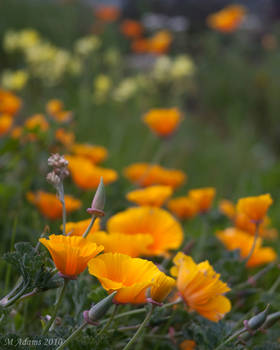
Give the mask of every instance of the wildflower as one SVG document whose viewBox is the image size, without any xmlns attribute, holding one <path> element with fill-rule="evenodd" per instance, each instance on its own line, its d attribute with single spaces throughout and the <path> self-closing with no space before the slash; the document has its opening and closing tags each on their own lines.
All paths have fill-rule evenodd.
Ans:
<svg viewBox="0 0 280 350">
<path fill-rule="evenodd" d="M 101 74 L 97 76 L 93 83 L 94 90 L 93 97 L 95 101 L 95 102 L 99 103 L 105 101 L 106 98 L 111 88 L 112 84 L 112 82 L 109 76 L 102 74 Z"/>
<path fill-rule="evenodd" d="M 7 134 L 10 129 L 11 129 L 13 122 L 13 117 L 9 115 L 5 114 L 1 114 L 3 115 L 0 115 L 0 136 Z"/>
<path fill-rule="evenodd" d="M 23 128 L 19 126 L 16 127 L 11 130 L 11 138 L 15 139 L 19 139 L 22 136 Z"/>
<path fill-rule="evenodd" d="M 49 219 L 57 219 L 62 217 L 62 205 L 61 203 L 55 194 L 49 193 L 43 191 L 39 191 L 35 193 L 29 192 L 27 194 L 27 198 L 30 203 L 34 204 L 43 215 Z M 65 195 L 64 200 L 65 198 L 66 211 L 69 213 L 80 208 L 82 204 L 79 200 L 69 195 Z"/>
<path fill-rule="evenodd" d="M 99 48 L 101 44 L 100 40 L 97 36 L 91 35 L 90 35 L 77 40 L 75 44 L 75 51 L 76 51 L 78 55 L 85 56 L 89 55 L 91 53 Z"/>
<path fill-rule="evenodd" d="M 116 303 L 126 304 L 127 303 L 136 304 L 147 303 L 147 298 L 146 294 L 148 288 L 153 286 L 155 280 L 159 285 L 154 287 L 153 296 L 157 297 L 159 303 L 166 294 L 166 290 L 170 288 L 168 283 L 159 283 L 158 274 L 165 275 L 150 261 L 138 258 L 132 258 L 126 255 L 117 253 L 106 253 L 91 260 L 88 264 L 89 273 L 96 277 L 100 282 L 103 288 L 111 294 L 114 291 L 118 291 L 114 299 Z M 161 291 L 156 288 L 161 288 Z"/>
<path fill-rule="evenodd" d="M 249 256 L 251 249 L 254 243 L 254 236 L 235 228 L 229 228 L 223 231 L 219 231 L 216 235 L 219 240 L 223 243 L 228 250 L 240 250 L 240 255 L 244 260 Z M 247 263 L 247 267 L 253 267 L 268 263 L 276 260 L 276 253 L 272 248 L 268 247 L 262 247 L 262 240 L 259 236 L 256 241 L 254 251 Z"/>
<path fill-rule="evenodd" d="M 174 288 L 176 283 L 174 279 L 168 276 L 167 277 L 164 273 L 161 273 L 157 274 L 153 281 L 153 284 L 151 288 L 150 294 L 151 300 L 157 303 L 161 303 L 170 293 L 173 288 Z"/>
<path fill-rule="evenodd" d="M 128 100 L 133 97 L 136 93 L 138 88 L 136 79 L 129 77 L 131 78 L 126 78 L 122 80 L 116 88 L 113 93 L 113 97 L 115 101 L 119 102 L 123 102 Z"/>
<path fill-rule="evenodd" d="M 149 41 L 147 39 L 143 38 L 139 38 L 132 41 L 131 48 L 133 52 L 138 53 L 146 53 L 149 49 Z"/>
<path fill-rule="evenodd" d="M 39 240 L 49 251 L 51 255 L 56 267 L 62 275 L 66 278 L 74 279 L 81 273 L 86 269 L 88 262 L 103 250 L 103 247 L 95 244 L 96 243 L 89 242 L 85 239 L 81 237 L 74 236 L 54 235 L 50 235 L 48 239 L 44 238 L 40 238 Z"/>
<path fill-rule="evenodd" d="M 67 222 L 65 228 L 66 233 L 67 235 L 76 236 L 82 236 L 84 232 L 85 232 L 91 221 L 91 219 L 85 219 L 87 220 L 83 220 L 76 222 Z M 100 230 L 100 220 L 101 219 L 97 218 L 94 223 L 89 233 L 94 232 L 94 233 Z"/>
<path fill-rule="evenodd" d="M 159 54 L 163 54 L 167 52 L 168 51 L 172 41 L 172 38 L 171 33 L 165 30 L 160 30 L 153 35 L 153 37 L 149 38 L 149 51 L 150 53 Z"/>
<path fill-rule="evenodd" d="M 265 217 L 267 213 L 268 209 L 273 202 L 272 198 L 271 198 L 270 194 L 266 194 L 258 196 L 242 198 L 238 200 L 237 207 L 237 211 L 243 213 L 251 220 L 256 223 L 260 223 Z"/>
<path fill-rule="evenodd" d="M 192 76 L 195 72 L 195 65 L 190 56 L 186 55 L 178 55 L 175 59 L 172 65 L 171 70 L 171 77 L 175 79 L 187 77 Z"/>
<path fill-rule="evenodd" d="M 126 198 L 130 201 L 135 203 L 141 206 L 150 206 L 161 207 L 172 194 L 173 190 L 172 187 L 168 186 L 160 185 L 156 185 L 158 186 L 153 186 L 147 187 L 144 189 L 139 189 L 129 192 L 126 196 Z"/>
<path fill-rule="evenodd" d="M 180 346 L 180 350 L 195 350 L 196 346 L 196 345 L 195 341 L 191 340 L 184 340 L 184 341 L 180 343 L 179 348 Z"/>
<path fill-rule="evenodd" d="M 69 122 L 72 118 L 72 112 L 70 111 L 65 111 L 64 109 L 64 105 L 62 101 L 57 99 L 51 99 L 53 100 L 49 100 L 46 106 L 46 109 L 49 115 L 56 121 L 60 123 L 62 123 Z"/>
<path fill-rule="evenodd" d="M 178 127 L 182 119 L 182 116 L 180 112 L 177 108 L 171 108 L 169 109 L 151 109 L 148 113 L 144 115 L 143 120 L 148 127 L 158 135 L 162 137 L 167 137 L 171 135 Z"/>
<path fill-rule="evenodd" d="M 184 197 L 180 197 L 169 200 L 167 204 L 168 209 L 175 215 L 179 218 L 182 219 L 189 219 L 195 216 L 198 212 L 198 207 L 196 202 L 192 199 L 186 196 Z"/>
<path fill-rule="evenodd" d="M 208 261 L 206 261 L 196 264 L 191 257 L 179 252 L 173 260 L 175 265 L 171 270 L 172 275 L 177 277 L 177 287 L 183 299 L 191 310 L 194 310 L 204 317 L 212 321 L 217 322 L 224 317 L 224 315 L 230 311 L 231 307 L 230 301 L 222 295 L 230 290 L 226 283 L 222 282 L 220 279 L 220 274 L 216 273 Z"/>
<path fill-rule="evenodd" d="M 177 249 L 180 245 L 182 243 L 183 235 L 182 227 L 172 215 L 165 210 L 159 208 L 147 207 L 134 207 L 118 213 L 111 217 L 107 222 L 107 226 L 109 233 L 114 232 L 118 232 L 130 235 L 141 234 L 150 234 L 153 238 L 153 243 L 149 245 L 147 255 L 159 255 L 166 254 L 171 249 Z"/>
<path fill-rule="evenodd" d="M 118 18 L 120 15 L 120 11 L 118 7 L 111 5 L 113 6 L 108 6 L 100 5 L 95 9 L 94 14 L 97 18 L 105 22 L 113 22 L 118 19 Z"/>
<path fill-rule="evenodd" d="M 108 152 L 106 148 L 105 147 L 88 144 L 82 144 L 76 143 L 72 146 L 71 150 L 76 156 L 83 157 L 88 159 L 94 164 L 98 164 L 105 160 L 107 158 Z"/>
<path fill-rule="evenodd" d="M 219 208 L 220 212 L 227 216 L 230 219 L 234 219 L 235 215 L 236 215 L 236 211 L 235 206 L 231 201 L 224 199 L 219 202 Z"/>
<path fill-rule="evenodd" d="M 142 27 L 141 23 L 135 20 L 129 19 L 127 19 L 122 22 L 120 27 L 122 34 L 130 38 L 136 38 L 140 37 L 143 31 L 143 27 Z"/>
<path fill-rule="evenodd" d="M 214 29 L 223 33 L 230 33 L 235 31 L 240 25 L 244 19 L 246 12 L 246 10 L 244 6 L 240 5 L 229 5 L 223 9 L 209 16 L 208 15 L 207 22 L 209 26 L 209 27 Z"/>
<path fill-rule="evenodd" d="M 49 125 L 47 121 L 43 115 L 41 114 L 35 114 L 30 117 L 25 121 L 24 126 L 27 130 L 31 132 L 38 129 L 39 130 L 42 132 L 46 132 L 49 128 Z"/>
<path fill-rule="evenodd" d="M 144 163 L 134 163 L 124 169 L 124 175 L 131 181 L 136 184 L 141 186 L 160 185 L 165 185 L 173 187 L 171 188 L 176 188 L 180 186 L 185 182 L 187 178 L 186 174 L 182 171 L 174 169 L 168 169 L 164 168 L 159 165 Z"/>
<path fill-rule="evenodd" d="M 112 169 L 108 169 L 95 166 L 91 161 L 85 158 L 76 156 L 66 156 L 66 158 L 69 162 L 69 169 L 72 176 L 73 180 L 77 186 L 84 190 L 97 188 L 100 182 L 100 178 L 102 177 L 105 185 L 113 182 L 117 180 L 118 176 L 116 171 Z"/>
<path fill-rule="evenodd" d="M 2 86 L 7 89 L 12 90 L 22 90 L 25 85 L 26 85 L 28 78 L 28 73 L 24 70 L 10 71 L 12 70 L 6 70 L 3 72 L 2 79 Z"/>
<path fill-rule="evenodd" d="M 204 213 L 208 211 L 211 208 L 213 199 L 216 193 L 215 189 L 211 187 L 207 187 L 209 188 L 204 188 L 194 189 L 189 191 L 189 197 L 194 200 L 197 204 L 198 208 L 199 213 Z"/>
<path fill-rule="evenodd" d="M 10 92 L 3 90 L 0 89 L 0 113 L 11 115 L 13 116 L 14 115 L 18 112 L 21 106 L 21 99 L 16 96 Z"/>
<path fill-rule="evenodd" d="M 73 145 L 75 140 L 75 136 L 73 132 L 68 132 L 64 129 L 62 128 L 60 128 L 55 131 L 55 136 L 56 140 L 60 142 L 62 144 L 67 148 L 69 149 Z"/>
<path fill-rule="evenodd" d="M 148 234 L 140 234 L 130 235 L 122 233 L 115 233 L 113 232 L 109 234 L 99 231 L 101 232 L 93 232 L 93 234 L 89 234 L 87 238 L 91 241 L 104 246 L 104 253 L 119 253 L 128 255 L 132 257 L 136 257 L 148 254 L 149 249 L 148 248 L 153 242 L 153 237 Z"/>
</svg>

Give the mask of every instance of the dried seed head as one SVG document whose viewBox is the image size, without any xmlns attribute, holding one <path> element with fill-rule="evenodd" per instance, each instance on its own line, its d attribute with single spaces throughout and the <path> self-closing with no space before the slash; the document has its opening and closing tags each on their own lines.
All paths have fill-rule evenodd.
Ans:
<svg viewBox="0 0 280 350">
<path fill-rule="evenodd" d="M 51 184 L 56 187 L 58 186 L 61 180 L 59 176 L 53 171 L 49 173 L 48 173 L 46 177 L 46 180 Z"/>
<path fill-rule="evenodd" d="M 56 154 L 52 154 L 48 159 L 48 165 L 54 168 L 64 168 L 68 166 L 68 161 L 62 156 L 60 156 L 57 152 Z"/>
</svg>

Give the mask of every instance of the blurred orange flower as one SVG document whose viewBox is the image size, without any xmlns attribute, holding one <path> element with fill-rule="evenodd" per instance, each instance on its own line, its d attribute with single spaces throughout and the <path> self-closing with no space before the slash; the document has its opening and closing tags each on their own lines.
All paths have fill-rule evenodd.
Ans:
<svg viewBox="0 0 280 350">
<path fill-rule="evenodd" d="M 55 194 L 42 191 L 39 191 L 35 193 L 29 192 L 27 194 L 27 198 L 30 203 L 34 204 L 43 215 L 49 219 L 57 219 L 62 217 L 62 205 L 61 203 Z M 81 201 L 69 195 L 65 195 L 65 201 L 66 211 L 69 213 L 80 208 L 82 204 Z"/>
<path fill-rule="evenodd" d="M 219 202 L 219 208 L 220 212 L 227 216 L 229 219 L 233 220 L 236 214 L 236 209 L 234 203 L 232 201 L 225 199 L 224 199 Z"/>
<path fill-rule="evenodd" d="M 143 38 L 139 38 L 132 41 L 131 48 L 133 52 L 138 53 L 144 53 L 148 52 L 149 48 L 149 43 L 148 39 Z"/>
<path fill-rule="evenodd" d="M 67 148 L 70 148 L 73 144 L 75 140 L 75 136 L 73 132 L 68 132 L 64 129 L 62 128 L 60 128 L 55 131 L 55 136 L 56 140 L 60 142 L 62 144 Z"/>
<path fill-rule="evenodd" d="M 186 196 L 182 196 L 184 197 L 180 197 L 169 200 L 167 204 L 168 209 L 175 215 L 179 218 L 182 219 L 189 219 L 195 216 L 198 212 L 198 207 L 196 202 L 192 199 Z"/>
<path fill-rule="evenodd" d="M 48 130 L 49 129 L 49 125 L 47 121 L 43 115 L 41 114 L 35 114 L 30 117 L 25 121 L 24 126 L 28 131 L 33 131 L 37 129 L 38 129 L 42 132 L 44 132 Z"/>
<path fill-rule="evenodd" d="M 167 276 L 157 268 L 155 264 L 150 261 L 138 258 L 132 258 L 126 255 L 117 253 L 105 253 L 93 259 L 88 263 L 89 273 L 96 277 L 100 282 L 103 288 L 109 292 L 118 291 L 114 298 L 115 302 L 123 304 L 129 303 L 134 304 L 141 304 L 147 302 L 147 289 L 155 284 L 152 296 L 157 298 L 156 302 L 161 302 L 167 295 L 170 292 L 173 279 Z M 161 279 L 166 279 L 168 282 L 160 280 L 159 275 L 161 275 Z"/>
<path fill-rule="evenodd" d="M 181 245 L 183 238 L 183 231 L 181 226 L 173 216 L 164 209 L 152 207 L 134 207 L 118 213 L 110 218 L 107 223 L 108 232 L 118 232 L 129 235 L 142 234 L 147 234 L 153 236 L 153 243 L 148 246 L 147 255 L 166 255 L 170 249 L 176 249 Z"/>
<path fill-rule="evenodd" d="M 212 321 L 217 322 L 223 318 L 225 314 L 229 312 L 231 308 L 231 304 L 228 298 L 222 295 L 230 290 L 226 283 L 225 283 L 220 280 L 220 274 L 216 273 L 208 261 L 206 261 L 196 264 L 191 257 L 179 252 L 173 260 L 175 265 L 171 270 L 172 275 L 177 277 L 177 287 L 183 299 L 191 310 L 194 310 L 207 319 Z"/>
<path fill-rule="evenodd" d="M 198 210 L 200 213 L 204 213 L 208 211 L 211 208 L 213 200 L 215 196 L 216 192 L 215 188 L 209 187 L 205 187 L 207 188 L 202 188 L 190 190 L 189 193 L 189 197 L 196 202 L 197 206 L 198 206 Z"/>
<path fill-rule="evenodd" d="M 254 243 L 254 237 L 246 232 L 240 230 L 235 228 L 228 228 L 223 231 L 219 231 L 216 235 L 219 240 L 223 243 L 228 250 L 233 250 L 240 249 L 240 256 L 245 260 L 248 256 Z M 257 237 L 256 245 L 253 253 L 246 265 L 248 267 L 253 267 L 265 264 L 277 260 L 276 252 L 272 248 L 268 247 L 262 247 L 262 239 Z"/>
<path fill-rule="evenodd" d="M 140 37 L 143 31 L 143 28 L 140 22 L 135 20 L 129 19 L 125 19 L 121 24 L 120 29 L 122 34 L 130 38 L 136 38 Z"/>
<path fill-rule="evenodd" d="M 94 15 L 99 19 L 105 22 L 112 22 L 116 21 L 119 17 L 120 15 L 120 11 L 118 7 L 111 5 L 113 6 L 107 6 L 101 5 L 94 9 Z"/>
<path fill-rule="evenodd" d="M 87 159 L 91 160 L 92 163 L 97 164 L 101 163 L 103 161 L 107 158 L 108 154 L 108 152 L 106 148 L 102 146 L 93 145 L 89 144 L 82 144 L 76 143 L 72 146 L 71 150 L 74 155 L 87 158 Z"/>
<path fill-rule="evenodd" d="M 223 9 L 209 16 L 208 15 L 207 22 L 208 26 L 211 28 L 224 33 L 230 33 L 235 31 L 240 25 L 244 19 L 246 14 L 246 9 L 244 6 L 240 5 L 229 5 Z"/>
<path fill-rule="evenodd" d="M 13 123 L 13 117 L 9 115 L 5 114 L 1 114 L 3 115 L 0 115 L 0 136 L 7 134 L 11 128 Z"/>
<path fill-rule="evenodd" d="M 122 233 L 115 233 L 113 232 L 109 234 L 99 231 L 101 232 L 94 232 L 88 235 L 87 239 L 91 241 L 104 246 L 104 253 L 119 253 L 128 255 L 132 257 L 137 257 L 142 255 L 146 255 L 149 251 L 148 248 L 153 242 L 153 237 L 148 234 L 140 234 L 130 235 Z"/>
<path fill-rule="evenodd" d="M 180 346 L 180 350 L 194 350 L 196 346 L 196 345 L 195 341 L 191 340 L 183 340 L 185 341 L 181 342 L 179 348 Z"/>
<path fill-rule="evenodd" d="M 14 116 L 19 110 L 21 106 L 21 99 L 16 96 L 10 92 L 3 90 L 0 89 L 0 114 L 6 114 Z"/>
<path fill-rule="evenodd" d="M 47 113 L 56 121 L 60 123 L 62 123 L 69 122 L 72 118 L 72 112 L 70 111 L 65 111 L 64 109 L 64 105 L 62 101 L 57 99 L 51 99 L 53 100 L 49 100 L 46 106 Z"/>
<path fill-rule="evenodd" d="M 86 230 L 90 223 L 92 219 L 90 218 L 88 219 L 83 220 L 76 222 L 67 222 L 66 225 L 65 230 L 67 235 L 76 236 L 82 236 L 83 234 Z M 100 229 L 100 220 L 101 219 L 97 218 L 94 223 L 90 231 L 90 233 L 99 231 Z M 62 226 L 61 224 L 61 228 L 62 230 Z"/>
<path fill-rule="evenodd" d="M 182 185 L 187 179 L 187 175 L 183 171 L 172 169 L 168 169 L 164 168 L 159 165 L 144 163 L 134 163 L 124 169 L 124 175 L 132 182 L 136 184 L 141 186 L 160 185 L 165 185 L 173 187 L 171 188 L 176 188 Z"/>
<path fill-rule="evenodd" d="M 157 32 L 148 40 L 149 53 L 159 54 L 163 54 L 166 53 L 169 49 L 172 41 L 172 37 L 171 33 L 166 30 L 161 30 Z"/>
<path fill-rule="evenodd" d="M 103 181 L 105 185 L 109 184 L 117 180 L 118 176 L 117 172 L 112 169 L 103 168 L 95 166 L 91 161 L 85 158 L 76 156 L 64 156 L 69 162 L 68 166 L 74 182 L 79 187 L 84 190 L 93 189 L 97 188 L 99 184 L 101 176 L 103 177 Z"/>
<path fill-rule="evenodd" d="M 245 214 L 249 219 L 256 223 L 260 223 L 265 217 L 269 208 L 273 202 L 272 198 L 271 198 L 270 194 L 265 194 L 260 196 L 248 197 L 239 199 L 237 205 L 237 212 Z"/>
<path fill-rule="evenodd" d="M 128 200 L 137 204 L 141 206 L 150 206 L 161 207 L 171 195 L 172 195 L 173 191 L 172 187 L 168 186 L 160 185 L 153 185 L 155 186 L 151 186 L 144 188 L 146 189 L 139 189 L 129 192 L 126 196 L 127 200 Z"/>
<path fill-rule="evenodd" d="M 143 120 L 146 125 L 154 132 L 158 135 L 162 137 L 167 137 L 171 135 L 178 127 L 182 120 L 182 116 L 180 111 L 176 108 L 170 108 L 168 109 L 153 109 L 144 115 Z"/>
<path fill-rule="evenodd" d="M 48 239 L 44 238 L 40 238 L 39 240 L 49 251 L 51 255 L 56 267 L 62 275 L 66 278 L 74 279 L 81 273 L 86 269 L 88 262 L 103 250 L 103 246 L 99 246 L 94 243 L 88 241 L 82 237 L 71 236 L 57 235 L 50 235 Z"/>
</svg>

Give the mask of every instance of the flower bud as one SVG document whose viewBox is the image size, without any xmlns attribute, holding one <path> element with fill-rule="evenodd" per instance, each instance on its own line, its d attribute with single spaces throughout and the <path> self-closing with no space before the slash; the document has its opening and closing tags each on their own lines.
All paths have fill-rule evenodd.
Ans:
<svg viewBox="0 0 280 350">
<path fill-rule="evenodd" d="M 262 327 L 264 329 L 270 328 L 271 327 L 277 322 L 280 320 L 280 312 L 275 312 L 275 313 L 268 315 Z"/>
<path fill-rule="evenodd" d="M 103 178 L 101 177 L 98 187 L 92 202 L 91 207 L 87 209 L 87 212 L 92 215 L 100 216 L 104 216 L 104 212 L 103 210 L 105 206 L 105 189 L 103 181 Z"/>
<path fill-rule="evenodd" d="M 87 322 L 91 324 L 93 324 L 105 315 L 109 309 L 113 304 L 113 299 L 117 291 L 115 291 L 106 297 L 96 304 L 92 306 L 90 310 L 84 312 L 84 317 Z"/>
<path fill-rule="evenodd" d="M 245 327 L 249 328 L 251 330 L 256 330 L 260 328 L 264 323 L 266 320 L 268 314 L 268 310 L 270 306 L 271 305 L 267 305 L 267 306 L 265 309 L 265 310 L 254 316 L 245 323 L 245 321 L 244 320 Z"/>
</svg>

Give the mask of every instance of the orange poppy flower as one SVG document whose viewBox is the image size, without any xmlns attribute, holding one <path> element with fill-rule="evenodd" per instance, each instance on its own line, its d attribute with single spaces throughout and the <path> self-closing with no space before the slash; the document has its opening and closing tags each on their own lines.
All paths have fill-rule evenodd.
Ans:
<svg viewBox="0 0 280 350">
<path fill-rule="evenodd" d="M 229 312 L 231 308 L 231 304 L 228 298 L 222 295 L 230 290 L 226 283 L 225 283 L 220 280 L 220 274 L 216 273 L 208 261 L 206 261 L 196 264 L 191 257 L 179 252 L 173 260 L 175 265 L 171 270 L 172 275 L 177 277 L 177 287 L 183 299 L 191 310 L 194 310 L 204 317 L 212 321 L 217 322 L 224 317 L 225 314 Z"/>
<path fill-rule="evenodd" d="M 70 148 L 73 144 L 75 140 L 75 136 L 74 133 L 70 132 L 68 132 L 64 129 L 62 128 L 60 128 L 56 130 L 55 135 L 56 140 L 60 142 L 62 144 L 67 148 Z"/>
<path fill-rule="evenodd" d="M 104 245 L 104 253 L 119 253 L 128 255 L 132 257 L 137 257 L 142 255 L 146 255 L 148 252 L 148 246 L 152 245 L 153 239 L 152 235 L 147 234 L 139 234 L 131 235 L 120 233 L 112 233 L 108 234 L 100 231 L 101 232 L 94 232 L 88 235 L 87 239 L 98 244 Z"/>
<path fill-rule="evenodd" d="M 13 122 L 13 117 L 9 115 L 5 114 L 1 114 L 3 115 L 0 115 L 0 136 L 7 134 L 10 129 L 11 129 Z"/>
<path fill-rule="evenodd" d="M 147 289 L 155 284 L 154 289 L 151 296 L 157 298 L 156 302 L 162 302 L 163 298 L 170 292 L 173 279 L 167 276 L 157 268 L 155 264 L 150 261 L 138 258 L 132 258 L 126 255 L 117 253 L 105 253 L 91 260 L 88 264 L 89 273 L 96 277 L 100 282 L 103 288 L 110 293 L 117 290 L 117 293 L 114 298 L 115 302 L 123 304 L 129 303 L 132 304 L 141 304 L 147 302 Z M 157 276 L 161 274 L 161 278 Z"/>
<path fill-rule="evenodd" d="M 49 125 L 47 121 L 43 115 L 41 114 L 35 114 L 27 119 L 24 124 L 24 127 L 30 132 L 35 130 L 38 129 L 42 132 L 46 132 L 49 128 Z"/>
<path fill-rule="evenodd" d="M 209 187 L 205 188 L 194 189 L 189 191 L 189 197 L 195 201 L 198 207 L 199 212 L 204 213 L 208 211 L 211 208 L 213 200 L 215 196 L 216 192 L 215 188 Z"/>
<path fill-rule="evenodd" d="M 144 115 L 143 120 L 146 125 L 154 132 L 158 135 L 162 137 L 167 137 L 171 135 L 178 127 L 182 119 L 181 112 L 176 108 L 171 108 L 167 109 L 153 109 Z"/>
<path fill-rule="evenodd" d="M 70 162 L 68 166 L 74 182 L 79 187 L 84 190 L 94 189 L 98 187 L 101 177 L 102 177 L 105 185 L 109 184 L 117 180 L 118 176 L 116 171 L 112 169 L 108 169 L 95 166 L 91 161 L 85 158 L 76 156 L 68 156 L 64 157 Z"/>
<path fill-rule="evenodd" d="M 69 122 L 72 118 L 72 112 L 70 111 L 65 111 L 64 109 L 64 105 L 62 101 L 57 99 L 53 99 L 49 101 L 46 106 L 47 113 L 56 121 L 60 123 L 62 123 Z"/>
<path fill-rule="evenodd" d="M 219 202 L 219 208 L 220 212 L 227 216 L 229 219 L 233 220 L 236 214 L 236 211 L 234 203 L 229 200 L 225 199 L 224 199 Z"/>
<path fill-rule="evenodd" d="M 13 115 L 17 114 L 21 106 L 21 99 L 16 96 L 10 92 L 3 90 L 0 89 L 0 114 L 4 114 Z"/>
<path fill-rule="evenodd" d="M 223 243 L 228 250 L 233 250 L 240 249 L 240 256 L 245 260 L 248 256 L 254 243 L 254 237 L 246 232 L 240 230 L 235 228 L 229 228 L 223 231 L 219 231 L 216 235 L 219 240 Z M 268 247 L 262 247 L 262 239 L 257 237 L 256 245 L 253 253 L 246 266 L 249 267 L 253 267 L 265 264 L 276 260 L 277 257 L 275 252 L 272 248 Z"/>
<path fill-rule="evenodd" d="M 81 273 L 86 269 L 88 262 L 103 250 L 103 246 L 99 246 L 94 243 L 88 241 L 82 237 L 73 236 L 55 235 L 50 235 L 48 239 L 44 238 L 40 238 L 39 240 L 49 251 L 56 267 L 62 275 L 66 278 L 74 279 Z"/>
<path fill-rule="evenodd" d="M 172 36 L 169 32 L 165 30 L 161 30 L 154 34 L 154 36 L 150 38 L 149 39 L 148 44 L 149 42 L 149 52 L 155 54 L 162 54 L 166 53 L 169 49 L 172 41 Z"/>
<path fill-rule="evenodd" d="M 107 226 L 109 233 L 114 232 L 118 232 L 129 235 L 142 234 L 150 234 L 153 238 L 153 243 L 149 245 L 147 255 L 164 255 L 171 249 L 176 249 L 181 245 L 183 238 L 183 231 L 181 226 L 173 216 L 164 209 L 152 207 L 134 207 L 118 213 L 111 217 L 107 222 Z"/>
<path fill-rule="evenodd" d="M 146 163 L 136 163 L 129 166 L 124 169 L 124 175 L 132 182 L 136 184 L 141 186 L 160 185 L 165 185 L 173 187 L 171 188 L 176 188 L 182 185 L 187 179 L 187 175 L 183 171 L 172 169 L 168 169 L 164 168 L 159 165 L 150 164 Z"/>
<path fill-rule="evenodd" d="M 198 207 L 196 202 L 192 199 L 186 196 L 184 197 L 180 197 L 169 200 L 167 204 L 168 209 L 175 215 L 179 218 L 182 219 L 189 219 L 195 216 L 198 212 Z"/>
<path fill-rule="evenodd" d="M 67 222 L 65 228 L 66 233 L 67 235 L 76 236 L 82 236 L 83 234 L 86 230 L 90 223 L 92 219 L 91 218 L 89 219 L 83 220 L 76 222 Z M 100 230 L 100 220 L 101 219 L 97 218 L 94 223 L 90 231 L 90 233 L 96 232 Z M 62 226 L 61 224 L 61 228 L 62 230 Z"/>
<path fill-rule="evenodd" d="M 105 22 L 113 22 L 117 20 L 120 15 L 120 11 L 118 7 L 114 6 L 105 6 L 101 5 L 103 6 L 97 6 L 99 7 L 95 8 L 94 15 L 99 19 Z"/>
<path fill-rule="evenodd" d="M 122 34 L 130 38 L 137 38 L 141 36 L 143 31 L 143 28 L 140 22 L 135 20 L 127 19 L 121 23 L 120 29 Z"/>
<path fill-rule="evenodd" d="M 231 5 L 226 7 L 218 12 L 211 15 L 207 17 L 207 23 L 210 28 L 214 29 L 223 33 L 230 33 L 235 31 L 240 25 L 244 19 L 246 14 L 246 10 L 244 6 L 240 5 Z"/>
<path fill-rule="evenodd" d="M 62 205 L 61 203 L 55 194 L 39 191 L 35 193 L 29 192 L 27 194 L 27 198 L 30 203 L 34 204 L 43 215 L 49 219 L 57 219 L 62 217 Z M 80 208 L 82 204 L 80 200 L 74 198 L 74 197 L 65 194 L 65 201 L 66 211 L 69 213 Z"/>
<path fill-rule="evenodd" d="M 138 53 L 144 53 L 148 52 L 149 48 L 149 41 L 147 39 L 143 38 L 139 38 L 132 41 L 131 48 L 133 52 Z"/>
<path fill-rule="evenodd" d="M 168 186 L 160 185 L 156 185 L 148 187 L 144 189 L 139 189 L 129 192 L 126 196 L 127 200 L 128 200 L 137 204 L 141 206 L 150 206 L 161 207 L 171 195 L 172 195 L 173 191 L 172 187 Z"/>
<path fill-rule="evenodd" d="M 103 161 L 107 158 L 108 154 L 107 148 L 100 146 L 88 144 L 81 144 L 75 143 L 72 147 L 71 149 L 72 153 L 73 153 L 77 156 L 83 157 L 89 159 L 92 163 L 97 164 L 101 163 Z"/>
<path fill-rule="evenodd" d="M 248 197 L 239 199 L 238 203 L 237 204 L 237 211 L 244 214 L 251 220 L 256 223 L 260 223 L 265 217 L 269 208 L 273 202 L 272 198 L 271 198 L 270 194 L 259 195 L 261 196 Z"/>
<path fill-rule="evenodd" d="M 191 340 L 184 340 L 184 341 L 180 343 L 179 348 L 180 346 L 180 350 L 194 350 L 196 348 L 196 344 L 195 341 Z"/>
</svg>

